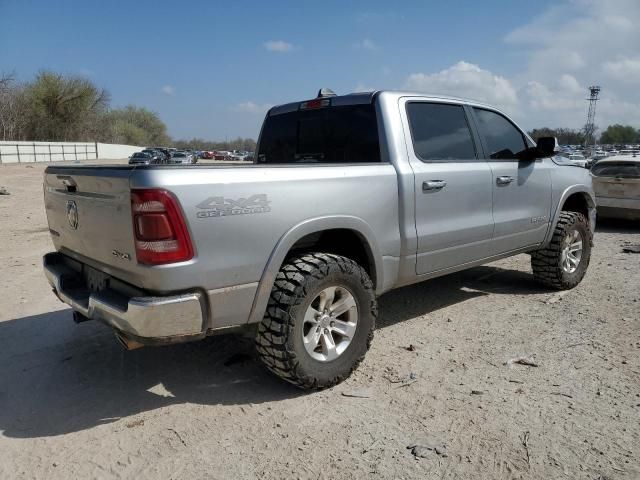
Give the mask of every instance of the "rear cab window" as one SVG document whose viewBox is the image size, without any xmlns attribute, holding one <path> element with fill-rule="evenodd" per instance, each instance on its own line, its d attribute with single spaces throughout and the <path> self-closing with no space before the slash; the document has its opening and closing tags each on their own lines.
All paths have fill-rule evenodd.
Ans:
<svg viewBox="0 0 640 480">
<path fill-rule="evenodd" d="M 346 163 L 377 163 L 381 161 L 376 109 L 372 103 L 334 106 L 326 100 L 322 102 L 315 100 L 301 103 L 297 111 L 283 113 L 271 114 L 266 117 L 263 127 L 258 148 L 257 164 L 290 164 L 323 163 L 327 164 Z"/>
</svg>

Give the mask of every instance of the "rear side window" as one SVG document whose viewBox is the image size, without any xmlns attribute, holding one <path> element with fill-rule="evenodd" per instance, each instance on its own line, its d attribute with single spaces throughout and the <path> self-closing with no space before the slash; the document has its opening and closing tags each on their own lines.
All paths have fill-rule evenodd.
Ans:
<svg viewBox="0 0 640 480">
<path fill-rule="evenodd" d="M 427 161 L 454 161 L 462 159 L 475 159 L 476 155 L 474 145 L 463 107 L 458 105 L 418 102 L 409 102 L 407 106 L 407 111 L 415 154 L 419 159 Z"/>
<path fill-rule="evenodd" d="M 640 178 L 640 163 L 620 162 L 621 163 L 605 162 L 600 164 L 596 163 L 592 168 L 591 171 L 594 176 L 605 177 L 628 178 Z"/>
<path fill-rule="evenodd" d="M 330 106 L 316 109 L 304 110 L 268 116 L 263 127 L 258 150 L 257 163 L 276 164 L 303 163 L 364 163 L 381 162 L 376 112 L 373 104 L 364 105 Z"/>
<path fill-rule="evenodd" d="M 495 112 L 473 107 L 478 123 L 479 134 L 483 137 L 491 159 L 518 159 L 519 157 L 527 147 L 523 134 L 508 120 L 503 116 Z"/>
</svg>

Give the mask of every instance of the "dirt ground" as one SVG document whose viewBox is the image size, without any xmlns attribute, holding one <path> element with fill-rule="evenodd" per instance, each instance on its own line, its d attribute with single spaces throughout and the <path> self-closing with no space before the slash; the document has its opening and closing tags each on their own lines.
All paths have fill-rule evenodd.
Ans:
<svg viewBox="0 0 640 480">
<path fill-rule="evenodd" d="M 392 292 L 380 298 L 381 319 L 372 348 L 356 374 L 332 390 L 304 393 L 267 374 L 253 355 L 250 341 L 236 337 L 216 337 L 198 343 L 124 352 L 108 328 L 93 321 L 74 325 L 70 310 L 53 296 L 41 270 L 41 255 L 52 249 L 43 208 L 41 180 L 43 165 L 0 166 L 0 182 L 12 195 L 0 197 L 0 478 L 186 478 L 286 478 L 321 479 L 339 478 L 640 479 L 640 254 L 623 253 L 620 246 L 640 243 L 640 225 L 608 222 L 598 226 L 591 265 L 584 281 L 576 289 L 559 294 L 539 287 L 532 278 L 526 254 Z M 504 363 L 521 355 L 533 356 L 538 367 Z M 418 458 L 406 447 L 415 444 L 434 446 Z"/>
</svg>

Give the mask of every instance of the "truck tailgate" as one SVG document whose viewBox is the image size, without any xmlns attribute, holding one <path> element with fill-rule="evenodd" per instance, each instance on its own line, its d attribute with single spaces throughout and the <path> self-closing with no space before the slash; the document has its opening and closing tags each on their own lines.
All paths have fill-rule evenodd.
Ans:
<svg viewBox="0 0 640 480">
<path fill-rule="evenodd" d="M 131 170 L 127 168 L 50 167 L 45 171 L 44 184 L 44 199 L 50 232 L 56 249 L 73 256 L 79 255 L 106 265 L 118 265 L 117 269 L 132 271 L 136 268 L 135 249 L 131 216 L 129 178 Z"/>
</svg>

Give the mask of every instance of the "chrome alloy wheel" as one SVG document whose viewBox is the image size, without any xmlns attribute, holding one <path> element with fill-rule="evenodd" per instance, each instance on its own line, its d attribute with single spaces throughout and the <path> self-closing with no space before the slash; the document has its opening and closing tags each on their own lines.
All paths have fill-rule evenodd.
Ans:
<svg viewBox="0 0 640 480">
<path fill-rule="evenodd" d="M 345 287 L 328 287 L 321 291 L 312 301 L 305 314 L 302 331 L 304 345 L 306 350 L 313 359 L 322 362 L 328 362 L 336 359 L 348 348 L 356 333 L 358 317 L 358 309 L 354 296 Z"/>
<path fill-rule="evenodd" d="M 562 269 L 567 273 L 572 273 L 576 271 L 580 263 L 582 257 L 583 247 L 583 239 L 581 233 L 577 230 L 573 230 L 564 238 L 562 246 L 561 261 Z"/>
</svg>

